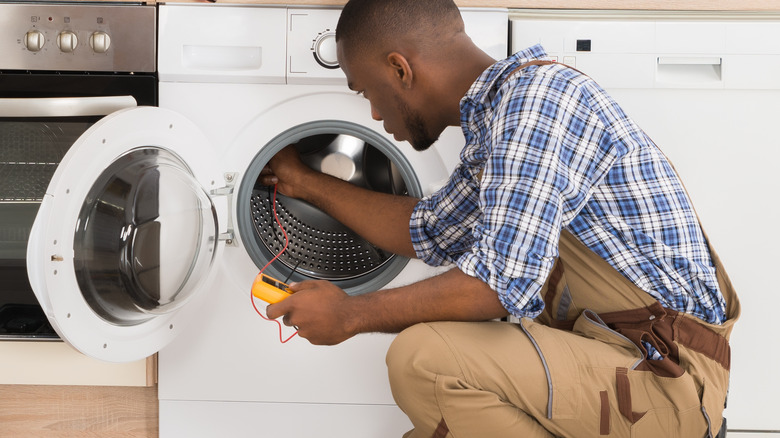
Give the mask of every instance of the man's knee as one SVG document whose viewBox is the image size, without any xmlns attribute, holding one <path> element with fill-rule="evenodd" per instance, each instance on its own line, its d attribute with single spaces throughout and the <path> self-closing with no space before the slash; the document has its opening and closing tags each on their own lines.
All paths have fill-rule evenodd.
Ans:
<svg viewBox="0 0 780 438">
<path fill-rule="evenodd" d="M 421 323 L 405 329 L 395 338 L 388 351 L 386 358 L 390 383 L 394 392 L 403 387 L 416 387 L 425 382 L 433 382 L 438 374 L 449 374 L 457 372 L 454 357 L 446 342 L 435 328 L 436 323 Z"/>
</svg>

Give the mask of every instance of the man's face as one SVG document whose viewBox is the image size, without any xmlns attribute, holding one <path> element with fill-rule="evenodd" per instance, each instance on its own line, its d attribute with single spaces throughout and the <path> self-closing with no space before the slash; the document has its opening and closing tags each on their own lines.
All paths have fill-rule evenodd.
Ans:
<svg viewBox="0 0 780 438">
<path fill-rule="evenodd" d="M 438 138 L 429 135 L 422 116 L 419 112 L 414 111 L 397 95 L 395 96 L 397 109 L 402 115 L 404 125 L 409 137 L 408 140 L 415 150 L 422 151 L 428 149 Z"/>
<path fill-rule="evenodd" d="M 367 60 L 357 59 L 353 60 L 344 55 L 341 45 L 338 45 L 338 57 L 340 65 L 346 76 L 350 88 L 370 101 L 372 119 L 383 122 L 384 130 L 393 136 L 398 141 L 407 141 L 417 150 L 422 151 L 427 149 L 436 141 L 438 136 L 430 135 L 423 114 L 418 110 L 414 109 L 404 97 L 403 88 L 387 66 L 383 66 L 378 62 L 371 62 Z"/>
</svg>

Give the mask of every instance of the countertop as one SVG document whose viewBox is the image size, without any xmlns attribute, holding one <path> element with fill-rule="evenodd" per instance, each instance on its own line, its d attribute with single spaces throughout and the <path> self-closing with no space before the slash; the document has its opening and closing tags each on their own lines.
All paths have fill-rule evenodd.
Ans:
<svg viewBox="0 0 780 438">
<path fill-rule="evenodd" d="M 705 11 L 780 11 L 780 0 L 454 0 L 460 7 L 497 7 L 517 9 L 583 9 L 606 10 Z M 247 4 L 288 5 L 332 5 L 337 6 L 344 5 L 347 0 L 217 0 L 217 3 Z M 211 3 L 206 0 L 142 0 L 149 4 L 162 3 Z M 125 2 L 128 0 L 84 0 L 91 1 Z"/>
<path fill-rule="evenodd" d="M 780 11 L 780 0 L 455 0 L 460 7 L 495 7 L 529 9 L 598 9 L 631 10 L 714 11 Z M 252 4 L 325 5 L 344 5 L 347 0 L 216 0 L 221 3 Z M 207 0 L 158 0 L 157 3 L 207 3 Z"/>
</svg>

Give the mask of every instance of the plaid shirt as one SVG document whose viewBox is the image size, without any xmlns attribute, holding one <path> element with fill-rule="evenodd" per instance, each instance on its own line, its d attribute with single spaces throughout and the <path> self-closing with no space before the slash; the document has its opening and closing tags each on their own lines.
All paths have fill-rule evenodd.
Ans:
<svg viewBox="0 0 780 438">
<path fill-rule="evenodd" d="M 460 161 L 445 187 L 418 203 L 410 221 L 411 238 L 419 258 L 432 265 L 455 263 L 466 274 L 482 279 L 497 292 L 504 307 L 516 317 L 537 317 L 544 305 L 539 293 L 558 255 L 558 243 L 561 230 L 565 228 L 627 278 L 666 307 L 691 314 L 713 324 L 725 321 L 725 301 L 719 289 L 708 248 L 691 202 L 670 163 L 647 136 L 591 78 L 563 65 L 530 66 L 510 75 L 518 65 L 547 56 L 541 46 L 533 46 L 493 65 L 477 79 L 460 103 L 462 129 L 467 140 Z"/>
</svg>

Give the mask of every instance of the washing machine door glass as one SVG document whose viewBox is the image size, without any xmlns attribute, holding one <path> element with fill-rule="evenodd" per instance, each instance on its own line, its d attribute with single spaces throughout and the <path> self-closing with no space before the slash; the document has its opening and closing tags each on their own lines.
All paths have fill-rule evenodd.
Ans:
<svg viewBox="0 0 780 438">
<path fill-rule="evenodd" d="M 195 125 L 175 112 L 158 108 L 145 107 L 120 111 L 105 117 L 82 135 L 71 147 L 52 178 L 33 226 L 28 244 L 27 264 L 31 285 L 50 322 L 60 336 L 83 353 L 104 360 L 120 362 L 142 359 L 156 352 L 198 318 L 197 301 L 213 283 L 219 230 L 217 213 L 207 186 L 215 184 L 214 151 Z"/>
<path fill-rule="evenodd" d="M 84 298 L 95 313 L 111 323 L 123 325 L 137 324 L 154 316 L 172 312 L 187 302 L 208 270 L 214 255 L 216 219 L 211 201 L 184 162 L 170 151 L 156 147 L 139 147 L 117 158 L 97 179 L 83 203 L 78 218 L 74 241 L 74 266 L 78 283 Z"/>
</svg>

